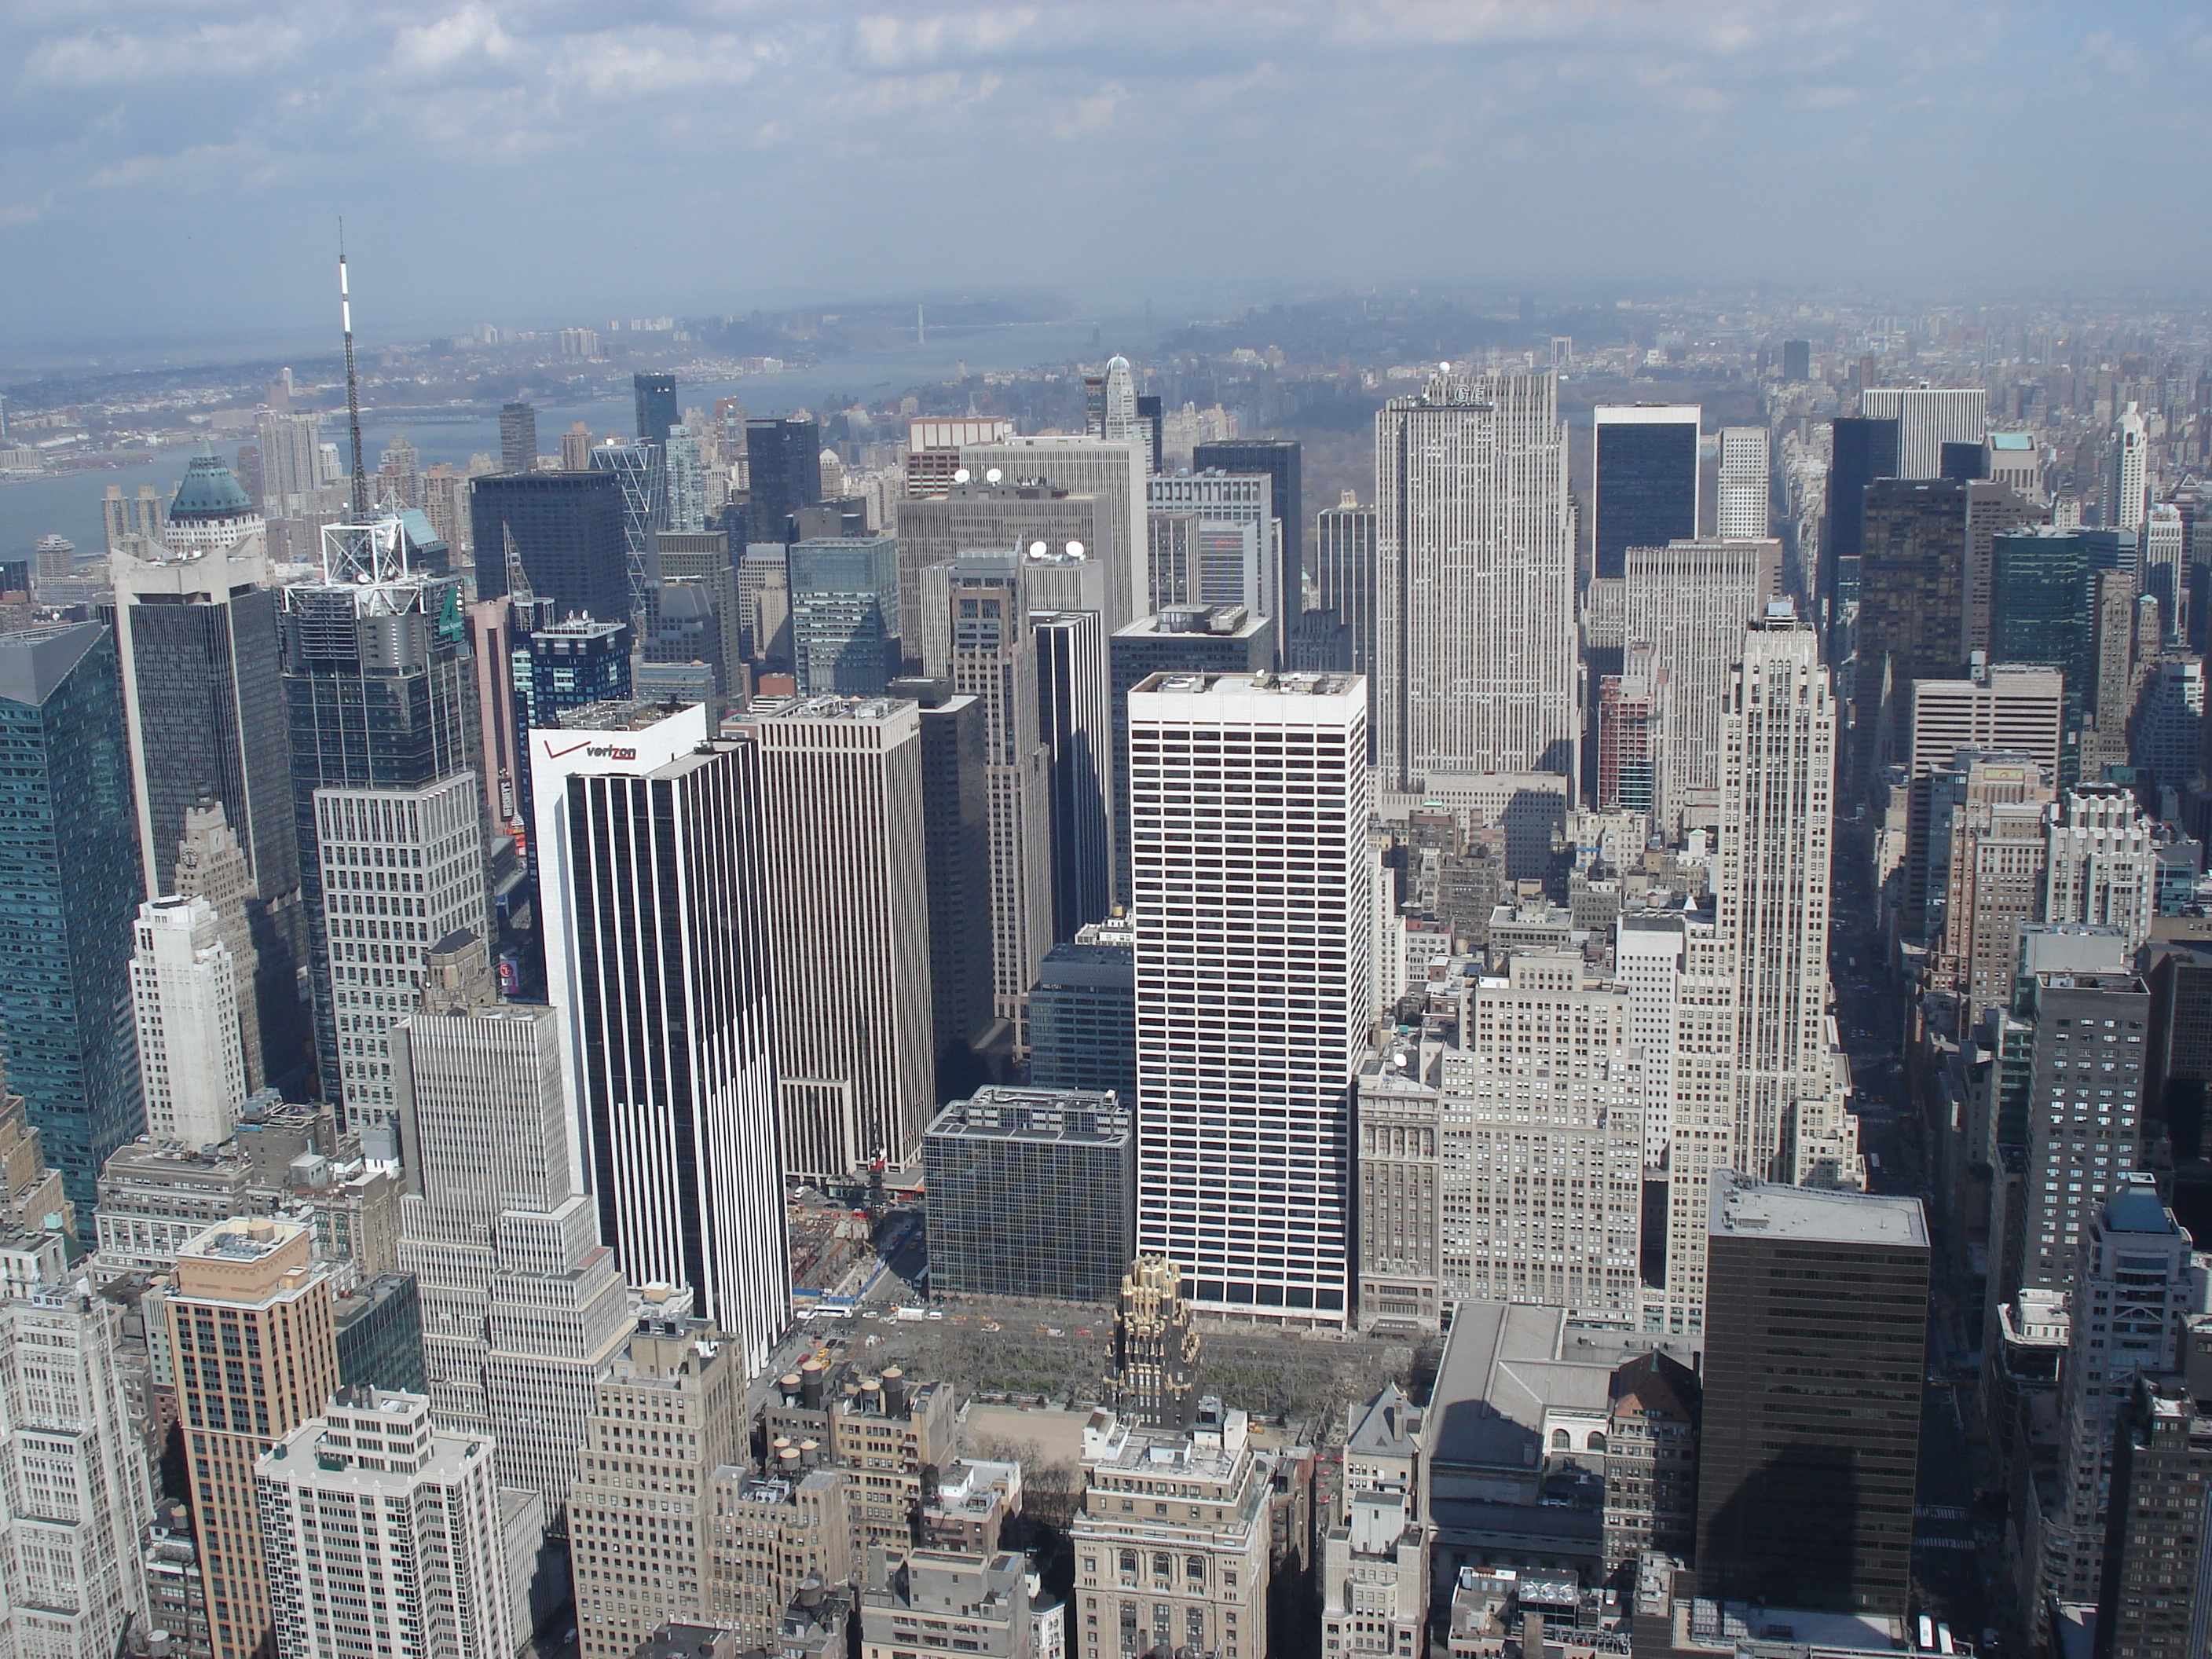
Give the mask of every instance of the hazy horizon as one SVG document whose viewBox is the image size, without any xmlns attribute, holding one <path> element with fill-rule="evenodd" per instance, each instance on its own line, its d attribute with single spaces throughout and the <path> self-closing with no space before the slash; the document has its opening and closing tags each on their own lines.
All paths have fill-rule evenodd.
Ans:
<svg viewBox="0 0 2212 1659">
<path fill-rule="evenodd" d="M 1154 306 L 1188 316 L 1238 299 L 1425 283 L 1524 289 L 1736 288 L 2202 293 L 2212 229 L 2186 187 L 2207 137 L 2212 20 L 2184 6 L 1629 3 L 1036 5 L 889 13 L 741 3 L 643 4 L 611 27 L 597 9 L 476 0 L 377 15 L 217 0 L 156 14 L 111 3 L 10 8 L 0 36 L 15 65 L 0 201 L 9 297 L 0 346 L 14 356 L 230 339 L 248 353 L 325 337 L 338 216 L 345 218 L 367 339 L 518 326 L 1026 288 L 1066 296 L 1070 316 Z"/>
</svg>

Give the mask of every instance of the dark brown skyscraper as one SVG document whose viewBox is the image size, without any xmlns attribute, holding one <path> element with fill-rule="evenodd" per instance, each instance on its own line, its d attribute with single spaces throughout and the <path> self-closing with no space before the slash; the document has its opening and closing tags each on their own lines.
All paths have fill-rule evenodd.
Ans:
<svg viewBox="0 0 2212 1659">
<path fill-rule="evenodd" d="M 1711 1198 L 1696 1562 L 1703 1595 L 1784 1607 L 1902 1616 L 1907 1612 L 1928 1299 L 1929 1237 L 1918 1200 L 1757 1182 L 1734 1172 L 1715 1172 Z"/>
</svg>

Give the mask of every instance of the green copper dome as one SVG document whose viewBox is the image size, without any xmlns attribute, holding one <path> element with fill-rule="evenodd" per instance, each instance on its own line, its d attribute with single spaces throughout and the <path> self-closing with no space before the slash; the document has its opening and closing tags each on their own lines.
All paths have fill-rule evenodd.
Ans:
<svg viewBox="0 0 2212 1659">
<path fill-rule="evenodd" d="M 171 521 L 201 522 L 251 516 L 257 509 L 228 465 L 210 447 L 191 459 L 167 513 Z"/>
</svg>

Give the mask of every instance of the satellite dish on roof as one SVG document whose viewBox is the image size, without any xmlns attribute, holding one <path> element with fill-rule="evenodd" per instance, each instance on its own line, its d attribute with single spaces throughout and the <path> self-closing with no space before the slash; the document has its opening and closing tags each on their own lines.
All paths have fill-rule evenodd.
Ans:
<svg viewBox="0 0 2212 1659">
<path fill-rule="evenodd" d="M 995 485 L 1001 481 L 1003 475 L 1001 468 L 993 467 L 986 470 L 985 480 L 988 483 Z"/>
<path fill-rule="evenodd" d="M 1070 557 L 1079 558 L 1084 556 L 1085 550 L 1085 544 L 1079 540 L 1070 539 L 1066 544 L 1066 551 Z"/>
<path fill-rule="evenodd" d="M 1048 544 L 1043 540 L 1035 540 L 1030 543 L 1028 550 L 1030 556 L 1033 558 L 1042 558 L 1047 556 Z"/>
<path fill-rule="evenodd" d="M 952 475 L 953 483 L 965 483 L 970 481 L 971 475 L 967 468 L 962 467 L 956 469 Z"/>
</svg>

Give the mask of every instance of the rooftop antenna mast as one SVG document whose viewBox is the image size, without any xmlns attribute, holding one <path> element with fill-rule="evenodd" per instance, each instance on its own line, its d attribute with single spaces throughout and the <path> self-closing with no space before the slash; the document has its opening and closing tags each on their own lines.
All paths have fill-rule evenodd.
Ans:
<svg viewBox="0 0 2212 1659">
<path fill-rule="evenodd" d="M 341 218 L 339 222 L 340 246 L 338 264 L 349 433 L 352 452 L 351 491 L 353 512 L 357 520 L 366 520 L 370 511 L 363 453 L 353 335 L 350 322 L 349 294 Z"/>
</svg>

